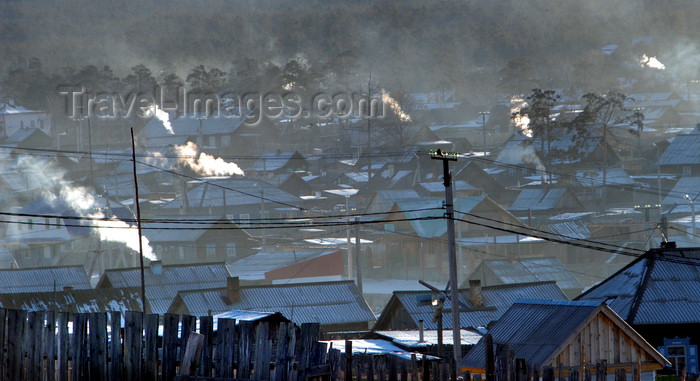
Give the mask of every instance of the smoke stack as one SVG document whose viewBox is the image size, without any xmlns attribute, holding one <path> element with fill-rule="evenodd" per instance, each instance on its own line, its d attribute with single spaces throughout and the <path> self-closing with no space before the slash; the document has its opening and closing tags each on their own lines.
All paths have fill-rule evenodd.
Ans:
<svg viewBox="0 0 700 381">
<path fill-rule="evenodd" d="M 152 274 L 157 275 L 161 275 L 162 273 L 163 268 L 162 265 L 162 261 L 151 261 L 149 266 L 152 273 Z"/>
<path fill-rule="evenodd" d="M 240 301 L 240 281 L 238 277 L 227 277 L 226 294 L 226 300 L 227 304 L 231 304 L 236 303 Z"/>
<path fill-rule="evenodd" d="M 474 280 L 469 280 L 469 296 L 471 304 L 475 307 L 483 307 L 483 303 L 481 289 L 481 281 L 478 279 Z"/>
</svg>

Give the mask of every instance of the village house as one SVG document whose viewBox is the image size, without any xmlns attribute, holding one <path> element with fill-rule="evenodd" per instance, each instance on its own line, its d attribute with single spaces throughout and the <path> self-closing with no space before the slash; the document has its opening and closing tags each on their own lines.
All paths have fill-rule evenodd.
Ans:
<svg viewBox="0 0 700 381">
<path fill-rule="evenodd" d="M 189 215 L 175 223 L 171 221 L 150 221 L 142 223 L 143 234 L 147 239 L 153 250 L 155 256 L 166 265 L 177 264 L 217 262 L 230 262 L 251 255 L 260 243 L 245 230 L 225 216 L 204 215 L 206 216 Z"/>
<path fill-rule="evenodd" d="M 298 325 L 305 323 L 320 323 L 322 332 L 365 330 L 375 321 L 375 317 L 353 281 L 343 281 L 242 286 L 237 278 L 230 278 L 225 287 L 220 287 L 179 292 L 167 312 L 171 313 L 198 316 L 215 315 L 232 310 L 242 310 L 279 312 Z"/>
<path fill-rule="evenodd" d="M 51 115 L 49 112 L 30 110 L 11 102 L 9 103 L 0 103 L 0 139 L 5 139 L 10 137 L 21 130 L 37 128 L 43 132 L 46 136 L 53 136 Z"/>
<path fill-rule="evenodd" d="M 564 294 L 554 281 L 501 285 L 496 286 L 482 287 L 480 280 L 472 280 L 469 284 L 469 289 L 459 289 L 460 320 L 461 328 L 478 327 L 486 327 L 500 318 L 517 299 L 530 298 L 539 298 L 553 300 L 568 300 Z M 425 329 L 438 329 L 438 323 L 436 317 L 439 311 L 429 301 L 441 297 L 426 288 L 425 290 L 403 291 L 395 291 L 373 327 L 373 331 L 390 330 L 418 330 L 422 324 Z M 444 305 L 442 309 L 442 324 L 445 329 L 452 327 L 451 310 L 454 304 L 448 297 L 444 301 Z"/>
<path fill-rule="evenodd" d="M 185 265 L 165 265 L 159 261 L 151 261 L 144 271 L 144 282 L 146 293 L 145 297 L 147 305 L 145 309 L 148 313 L 159 314 L 166 313 L 177 293 L 182 290 L 193 290 L 225 286 L 230 275 L 224 263 L 189 263 Z M 104 271 L 96 285 L 95 289 L 103 289 L 141 287 L 140 266 L 131 268 L 109 269 Z"/>
<path fill-rule="evenodd" d="M 249 284 L 264 284 L 290 282 L 314 282 L 336 280 L 341 280 L 345 274 L 342 251 L 338 250 L 279 250 L 275 251 L 261 251 L 249 256 L 226 264 L 231 276 L 239 278 L 242 283 Z"/>
<path fill-rule="evenodd" d="M 486 259 L 481 262 L 468 278 L 474 280 L 478 279 L 484 287 L 518 283 L 526 283 L 548 281 L 555 281 L 557 285 L 569 299 L 579 295 L 583 288 L 583 286 L 576 277 L 568 271 L 563 263 L 556 258 L 550 257 L 543 258 L 520 258 L 507 260 L 505 259 Z M 466 285 L 463 283 L 462 288 Z"/>
<path fill-rule="evenodd" d="M 697 346 L 700 342 L 700 319 L 697 314 L 700 304 L 700 272 L 697 267 L 700 262 L 700 250 L 696 248 L 670 248 L 652 249 L 635 259 L 608 278 L 578 296 L 575 300 L 601 303 L 604 302 L 651 344 L 667 355 L 673 366 L 674 373 L 679 374 L 684 368 L 687 373 L 699 374 Z"/>
<path fill-rule="evenodd" d="M 628 374 L 632 374 L 633 368 L 638 367 L 642 380 L 654 380 L 657 371 L 670 363 L 664 357 L 605 303 L 522 299 L 515 302 L 488 331 L 493 343 L 493 349 L 500 345 L 508 345 L 514 358 L 523 359 L 528 377 L 537 366 L 538 372 L 542 372 L 544 367 L 550 367 L 559 378 L 575 371 L 582 376 L 586 370 L 594 371 L 605 360 L 608 374 L 615 374 L 615 369 L 625 369 Z M 474 374 L 486 375 L 486 340 L 482 339 L 459 363 L 460 372 L 468 371 Z"/>
</svg>

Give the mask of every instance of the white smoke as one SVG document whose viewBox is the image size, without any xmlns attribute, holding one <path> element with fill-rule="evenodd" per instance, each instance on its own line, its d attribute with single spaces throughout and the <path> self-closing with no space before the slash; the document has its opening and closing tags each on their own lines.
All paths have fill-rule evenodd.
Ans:
<svg viewBox="0 0 700 381">
<path fill-rule="evenodd" d="M 34 181 L 45 189 L 44 197 L 51 202 L 62 202 L 69 206 L 77 213 L 77 217 L 81 217 L 90 219 L 87 223 L 102 241 L 122 243 L 135 252 L 139 253 L 139 238 L 138 231 L 135 225 L 130 225 L 114 216 L 108 219 L 100 209 L 95 198 L 92 194 L 93 190 L 80 186 L 75 186 L 69 182 L 63 180 L 64 171 L 48 163 L 25 156 L 18 161 L 18 165 L 29 176 L 39 178 Z M 143 256 L 150 260 L 157 260 L 146 237 L 142 237 L 143 249 Z M 46 174 L 54 174 L 48 178 Z"/>
<path fill-rule="evenodd" d="M 645 54 L 643 54 L 640 60 L 640 65 L 643 67 L 648 67 L 660 70 L 665 70 L 665 65 L 660 62 L 656 57 L 650 57 Z"/>
<path fill-rule="evenodd" d="M 522 134 L 530 138 L 532 137 L 532 132 L 529 126 L 530 120 L 528 116 L 517 115 L 513 120 L 514 125 L 521 130 Z M 527 106 L 527 103 L 521 98 L 515 97 L 510 100 L 511 107 L 510 109 L 511 115 L 519 112 L 523 107 Z"/>
<path fill-rule="evenodd" d="M 221 158 L 216 158 L 211 155 L 201 152 L 197 157 L 198 147 L 193 141 L 186 144 L 173 147 L 178 157 L 178 163 L 191 169 L 201 176 L 219 176 L 244 175 L 244 171 L 235 163 L 231 162 L 227 162 Z"/>
<path fill-rule="evenodd" d="M 388 94 L 383 88 L 381 92 L 382 96 L 382 102 L 389 105 L 393 112 L 399 117 L 400 121 L 405 122 L 411 122 L 411 116 L 403 111 L 401 107 L 397 101 Z"/>
<path fill-rule="evenodd" d="M 159 108 L 154 104 L 149 111 L 150 114 L 154 116 L 161 121 L 164 127 L 170 135 L 174 135 L 174 130 L 173 132 L 172 126 L 169 119 L 169 114 Z"/>
</svg>

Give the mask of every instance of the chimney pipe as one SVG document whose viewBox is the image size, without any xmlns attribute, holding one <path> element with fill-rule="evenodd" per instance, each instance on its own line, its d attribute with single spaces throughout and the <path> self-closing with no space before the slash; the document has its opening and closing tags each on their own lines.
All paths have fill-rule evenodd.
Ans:
<svg viewBox="0 0 700 381">
<path fill-rule="evenodd" d="M 483 303 L 481 289 L 481 282 L 478 278 L 474 280 L 469 280 L 469 295 L 471 304 L 475 307 L 483 307 Z"/>
<path fill-rule="evenodd" d="M 424 338 L 424 322 L 421 318 L 419 321 L 419 342 L 422 343 L 425 341 Z"/>
<path fill-rule="evenodd" d="M 227 277 L 226 295 L 227 303 L 230 304 L 236 303 L 240 301 L 240 282 L 239 277 Z"/>
<path fill-rule="evenodd" d="M 152 274 L 157 275 L 161 275 L 162 273 L 163 268 L 162 267 L 162 261 L 151 261 L 149 265 Z"/>
</svg>

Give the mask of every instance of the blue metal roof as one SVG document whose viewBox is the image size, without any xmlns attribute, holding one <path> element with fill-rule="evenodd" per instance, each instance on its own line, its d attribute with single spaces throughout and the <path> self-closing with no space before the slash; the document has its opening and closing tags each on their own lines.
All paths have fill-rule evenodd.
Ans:
<svg viewBox="0 0 700 381">
<path fill-rule="evenodd" d="M 700 134 L 694 133 L 692 134 L 687 134 L 677 135 L 663 153 L 659 159 L 659 165 L 685 165 L 700 164 Z"/>
<path fill-rule="evenodd" d="M 700 311 L 700 249 L 652 249 L 604 281 L 579 296 L 576 300 L 606 301 L 613 310 L 630 324 L 636 325 L 651 324 L 694 324 L 698 322 L 698 311 Z"/>
</svg>

